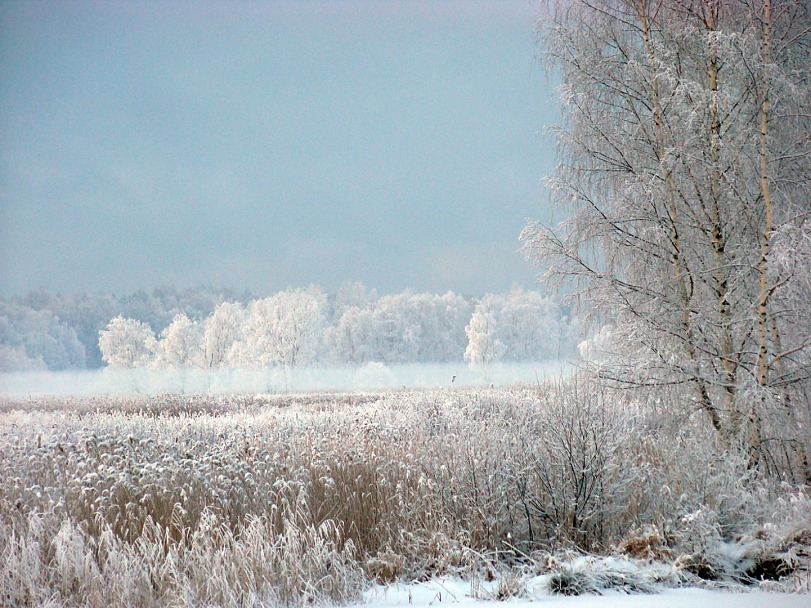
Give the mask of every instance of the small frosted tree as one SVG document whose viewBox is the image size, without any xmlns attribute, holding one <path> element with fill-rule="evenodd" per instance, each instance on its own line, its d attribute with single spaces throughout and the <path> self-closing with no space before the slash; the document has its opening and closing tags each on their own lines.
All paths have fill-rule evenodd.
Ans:
<svg viewBox="0 0 811 608">
<path fill-rule="evenodd" d="M 223 366 L 232 347 L 239 338 L 241 327 L 245 320 L 245 311 L 242 305 L 236 302 L 225 302 L 218 305 L 212 313 L 205 321 L 203 325 L 202 346 L 203 367 L 210 369 Z"/>
<path fill-rule="evenodd" d="M 323 339 L 326 322 L 325 316 L 326 298 L 320 290 L 314 288 L 306 290 L 285 291 L 278 294 L 280 300 L 275 318 L 276 324 L 277 348 L 278 358 L 281 364 L 287 367 L 306 365 L 316 362 L 323 344 Z"/>
<path fill-rule="evenodd" d="M 156 348 L 156 340 L 152 329 L 144 323 L 133 319 L 125 319 L 120 315 L 111 320 L 107 327 L 99 332 L 99 348 L 102 354 L 102 360 L 112 369 L 129 369 L 145 367 L 151 362 Z"/>
<path fill-rule="evenodd" d="M 230 362 L 239 366 L 258 367 L 282 366 L 287 368 L 305 365 L 315 362 L 322 346 L 325 323 L 325 296 L 315 289 L 305 290 L 298 289 L 280 292 L 268 298 L 253 301 L 249 306 L 240 341 L 234 344 L 229 353 Z"/>
<path fill-rule="evenodd" d="M 504 344 L 495 336 L 495 325 L 492 314 L 488 311 L 478 308 L 473 314 L 469 323 L 465 329 L 468 339 L 468 344 L 463 357 L 471 366 L 483 368 L 486 378 L 491 365 L 501 359 L 505 351 Z"/>
<path fill-rule="evenodd" d="M 187 316 L 181 313 L 175 316 L 172 322 L 161 332 L 160 339 L 156 345 L 156 354 L 153 364 L 154 368 L 175 370 L 195 366 L 200 367 L 202 363 L 202 332 L 199 324 L 193 321 Z"/>
</svg>

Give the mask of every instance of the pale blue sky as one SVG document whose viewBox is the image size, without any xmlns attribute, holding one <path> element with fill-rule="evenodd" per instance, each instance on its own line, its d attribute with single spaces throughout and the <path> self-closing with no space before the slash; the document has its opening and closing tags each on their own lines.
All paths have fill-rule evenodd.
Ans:
<svg viewBox="0 0 811 608">
<path fill-rule="evenodd" d="M 426 2 L 225 2 L 25 2 L 0 1 L 0 293 L 7 295 L 29 290 L 125 292 L 169 283 L 180 287 L 208 284 L 262 293 L 315 283 L 330 291 L 350 279 L 387 293 L 408 288 L 477 294 L 507 290 L 513 281 L 531 287 L 535 273 L 520 256 L 518 235 L 527 218 L 544 216 L 545 197 L 540 180 L 553 166 L 552 144 L 538 133 L 557 118 L 554 94 L 537 59 L 533 38 L 535 7 L 523 0 Z"/>
</svg>

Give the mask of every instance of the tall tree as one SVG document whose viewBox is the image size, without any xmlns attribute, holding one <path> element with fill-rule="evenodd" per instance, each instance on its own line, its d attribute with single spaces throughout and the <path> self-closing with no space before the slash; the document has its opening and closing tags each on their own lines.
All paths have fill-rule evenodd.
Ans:
<svg viewBox="0 0 811 608">
<path fill-rule="evenodd" d="M 223 302 L 217 306 L 211 314 L 203 323 L 203 336 L 202 340 L 203 364 L 204 368 L 217 368 L 224 364 L 230 350 L 239 337 L 240 327 L 244 321 L 245 313 L 244 307 L 239 302 Z"/>
<path fill-rule="evenodd" d="M 229 353 L 230 364 L 238 366 L 255 367 L 283 366 L 287 368 L 305 365 L 315 362 L 322 346 L 325 323 L 326 298 L 320 290 L 313 288 L 306 290 L 299 289 L 282 291 L 270 297 L 253 301 L 248 307 L 246 318 L 241 330 L 241 339 L 235 343 Z"/>
<path fill-rule="evenodd" d="M 468 344 L 464 354 L 464 360 L 473 366 L 482 368 L 486 379 L 491 365 L 500 360 L 505 351 L 505 346 L 496 336 L 496 326 L 493 313 L 484 305 L 479 305 L 472 315 L 469 323 L 465 329 L 468 339 Z"/>
<path fill-rule="evenodd" d="M 562 74 L 563 123 L 557 133 L 561 163 L 548 182 L 555 201 L 571 209 L 571 217 L 555 229 L 533 222 L 522 232 L 528 257 L 545 266 L 547 280 L 575 282 L 574 296 L 614 323 L 613 339 L 629 354 L 603 365 L 603 375 L 626 385 L 683 384 L 726 446 L 744 440 L 754 462 L 768 455 L 765 439 L 797 440 L 797 412 L 789 396 L 809 379 L 808 301 L 802 296 L 810 269 L 799 264 L 807 256 L 811 186 L 809 166 L 809 86 L 811 82 L 811 10 L 804 0 L 547 0 L 541 30 L 546 57 Z"/>
</svg>

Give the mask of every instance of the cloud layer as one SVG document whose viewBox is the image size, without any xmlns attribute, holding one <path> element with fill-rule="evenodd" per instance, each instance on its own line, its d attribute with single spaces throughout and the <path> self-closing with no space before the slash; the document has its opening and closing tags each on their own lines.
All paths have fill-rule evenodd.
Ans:
<svg viewBox="0 0 811 608">
<path fill-rule="evenodd" d="M 540 178 L 552 165 L 550 148 L 536 133 L 556 117 L 543 71 L 534 64 L 532 9 L 522 2 L 472 2 L 6 3 L 0 8 L 0 45 L 0 130 L 0 289 L 5 295 L 33 289 L 123 291 L 165 283 L 184 285 L 207 283 L 265 291 L 317 282 L 329 290 L 346 280 L 361 280 L 386 292 L 408 288 L 478 293 L 504 290 L 511 282 L 530 283 L 533 275 L 519 254 L 517 237 L 527 217 L 543 214 Z"/>
</svg>

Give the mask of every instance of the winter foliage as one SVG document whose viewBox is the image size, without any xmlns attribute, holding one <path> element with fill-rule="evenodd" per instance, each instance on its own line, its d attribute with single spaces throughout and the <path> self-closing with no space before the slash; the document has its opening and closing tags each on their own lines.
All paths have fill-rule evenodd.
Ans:
<svg viewBox="0 0 811 608">
<path fill-rule="evenodd" d="M 0 301 L 0 370 L 15 371 L 30 369 L 52 369 L 57 370 L 81 368 L 85 366 L 86 353 L 84 344 L 80 341 L 75 329 L 62 321 L 49 310 L 36 310 L 21 304 Z"/>
<path fill-rule="evenodd" d="M 504 295 L 488 295 L 477 301 L 449 292 L 444 295 L 405 293 L 377 297 L 358 284 L 346 286 L 338 295 L 328 296 L 316 288 L 288 290 L 243 304 L 229 301 L 219 303 L 207 317 L 194 320 L 181 312 L 155 338 L 147 324 L 118 316 L 98 332 L 102 360 L 111 368 L 148 368 L 157 370 L 234 368 L 240 369 L 296 368 L 319 365 L 344 365 L 434 363 L 462 361 L 485 368 L 500 360 L 513 362 L 560 360 L 574 353 L 578 328 L 551 299 L 517 288 Z"/>
<path fill-rule="evenodd" d="M 229 291 L 201 288 L 182 291 L 163 286 L 149 293 L 143 291 L 121 296 L 80 293 L 71 296 L 35 291 L 23 296 L 0 301 L 0 371 L 19 371 L 35 369 L 63 370 L 102 367 L 104 363 L 99 345 L 99 331 L 103 329 L 116 317 L 135 320 L 145 324 L 158 336 L 179 313 L 194 321 L 198 321 L 210 315 L 217 305 L 225 301 L 245 301 L 251 296 L 239 297 Z"/>
<path fill-rule="evenodd" d="M 745 450 L 730 455 L 699 421 L 675 421 L 654 401 L 632 399 L 582 377 L 567 382 L 496 390 L 468 389 L 343 394 L 198 396 L 1 400 L 0 407 L 0 600 L 3 605 L 271 606 L 356 601 L 372 581 L 419 580 L 451 574 L 467 578 L 473 597 L 510 599 L 541 579 L 551 593 L 654 592 L 669 586 L 735 587 L 760 586 L 772 590 L 807 590 L 811 508 L 805 489 L 777 481 L 748 468 Z"/>
<path fill-rule="evenodd" d="M 554 130 L 561 164 L 547 181 L 553 202 L 566 210 L 565 220 L 555 227 L 532 222 L 523 233 L 528 257 L 544 268 L 546 281 L 566 287 L 583 312 L 612 327 L 583 345 L 583 351 L 599 368 L 600 375 L 626 387 L 684 386 L 674 407 L 699 411 L 725 444 L 748 443 L 752 465 L 794 470 L 797 479 L 811 482 L 811 454 L 798 437 L 807 418 L 811 379 L 811 294 L 808 290 L 811 253 L 811 86 L 811 6 L 805 0 L 681 1 L 644 0 L 548 1 L 544 5 L 539 31 L 546 60 L 561 74 L 562 124 Z"/>
<path fill-rule="evenodd" d="M 286 290 L 265 298 L 237 297 L 228 292 L 206 289 L 179 291 L 167 287 L 120 297 L 80 294 L 67 298 L 39 292 L 0 303 L 0 371 L 57 370 L 108 367 L 116 369 L 147 368 L 157 370 L 290 367 L 329 365 L 399 364 L 461 362 L 470 342 L 467 330 L 475 311 L 489 311 L 496 338 L 506 349 L 494 359 L 523 362 L 563 359 L 575 354 L 580 328 L 554 301 L 538 293 L 515 288 L 506 294 L 471 298 L 450 292 L 440 295 L 408 291 L 380 297 L 357 283 L 347 283 L 334 294 L 326 294 L 316 287 Z"/>
<path fill-rule="evenodd" d="M 145 366 L 151 359 L 152 355 L 158 350 L 158 343 L 151 329 L 148 325 L 139 321 L 118 316 L 112 320 L 104 331 L 100 333 L 99 348 L 102 354 L 102 358 L 111 368 L 122 368 L 126 369 Z M 160 349 L 163 359 L 167 361 L 176 359 L 180 355 L 169 353 L 175 341 L 171 326 L 161 334 L 162 339 Z"/>
</svg>

